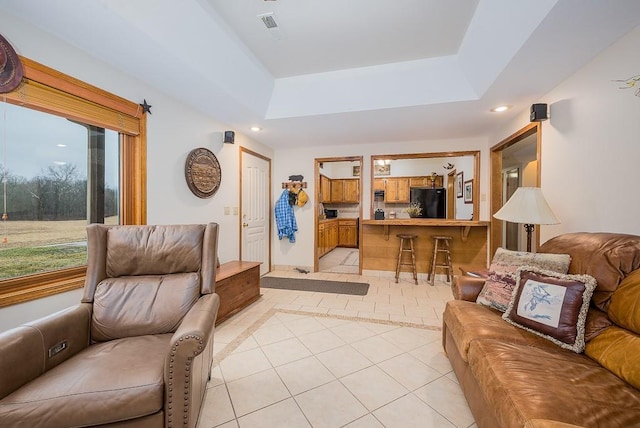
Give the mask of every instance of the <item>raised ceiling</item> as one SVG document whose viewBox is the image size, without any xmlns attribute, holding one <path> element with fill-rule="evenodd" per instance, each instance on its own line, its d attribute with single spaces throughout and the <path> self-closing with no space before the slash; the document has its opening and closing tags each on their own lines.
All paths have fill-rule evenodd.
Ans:
<svg viewBox="0 0 640 428">
<path fill-rule="evenodd" d="M 640 2 L 636 0 L 539 0 L 532 2 L 506 0 L 199 0 L 71 0 L 59 1 L 23 0 L 0 0 L 0 10 L 22 19 L 213 117 L 237 131 L 250 134 L 253 124 L 264 129 L 251 137 L 275 148 L 486 137 L 527 107 L 563 80 L 628 31 L 640 24 Z M 273 12 L 281 31 L 275 38 L 256 15 Z M 488 111 L 497 104 L 510 104 L 515 108 L 499 116 Z"/>
</svg>

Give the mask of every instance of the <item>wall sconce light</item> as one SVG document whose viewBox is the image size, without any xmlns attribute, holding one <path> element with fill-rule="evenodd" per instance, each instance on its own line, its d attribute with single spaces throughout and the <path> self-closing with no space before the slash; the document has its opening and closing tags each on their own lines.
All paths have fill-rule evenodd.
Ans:
<svg viewBox="0 0 640 428">
<path fill-rule="evenodd" d="M 225 131 L 224 134 L 224 143 L 230 144 L 234 144 L 234 141 L 235 135 L 234 131 Z"/>
</svg>

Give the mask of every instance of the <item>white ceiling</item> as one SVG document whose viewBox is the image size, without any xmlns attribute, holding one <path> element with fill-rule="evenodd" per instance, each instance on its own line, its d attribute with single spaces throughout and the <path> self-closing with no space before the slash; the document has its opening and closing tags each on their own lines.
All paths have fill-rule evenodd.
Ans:
<svg viewBox="0 0 640 428">
<path fill-rule="evenodd" d="M 274 148 L 484 137 L 530 106 L 563 80 L 628 31 L 640 24 L 640 0 L 539 0 L 532 2 L 505 0 L 275 0 L 132 0 L 0 0 L 0 11 L 17 16 L 125 72 L 179 99 L 235 129 Z M 273 11 L 280 28 L 280 38 L 274 38 L 256 15 Z M 488 111 L 497 104 L 509 104 L 515 108 L 500 115 Z M 260 133 L 250 134 L 252 124 L 264 128 Z"/>
</svg>

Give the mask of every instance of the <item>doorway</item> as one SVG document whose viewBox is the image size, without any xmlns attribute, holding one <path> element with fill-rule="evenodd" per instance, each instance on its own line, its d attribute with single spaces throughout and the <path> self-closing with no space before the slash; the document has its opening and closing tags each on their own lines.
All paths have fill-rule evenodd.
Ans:
<svg viewBox="0 0 640 428">
<path fill-rule="evenodd" d="M 360 274 L 362 270 L 362 262 L 360 256 L 360 251 L 362 207 L 361 201 L 362 189 L 362 156 L 348 157 L 320 158 L 315 159 L 315 225 L 314 272 L 327 272 L 347 274 Z"/>
<path fill-rule="evenodd" d="M 494 218 L 493 216 L 504 204 L 508 199 L 507 191 L 505 186 L 507 181 L 505 175 L 507 171 L 511 171 L 515 168 L 520 168 L 516 186 L 540 187 L 541 157 L 541 123 L 533 122 L 500 142 L 491 148 L 491 223 L 490 254 L 493 255 L 498 247 L 516 246 L 519 250 L 524 248 L 522 244 L 523 233 L 517 231 L 517 245 L 512 242 L 507 243 L 507 228 L 522 228 L 522 225 L 512 226 L 505 226 L 503 221 Z M 534 232 L 533 241 L 536 249 L 539 245 L 539 234 L 537 228 Z M 511 190 L 515 191 L 515 180 L 510 181 Z"/>
<path fill-rule="evenodd" d="M 240 260 L 261 262 L 260 269 L 260 276 L 271 271 L 271 255 L 270 251 L 271 245 L 271 218 L 270 214 L 271 188 L 271 159 L 240 146 L 241 153 L 240 158 L 240 187 L 241 191 L 240 204 Z"/>
</svg>

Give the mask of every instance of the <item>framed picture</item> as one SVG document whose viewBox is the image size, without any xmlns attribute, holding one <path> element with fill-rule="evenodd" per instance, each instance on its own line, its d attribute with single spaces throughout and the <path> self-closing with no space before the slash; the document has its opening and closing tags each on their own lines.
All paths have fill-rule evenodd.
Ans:
<svg viewBox="0 0 640 428">
<path fill-rule="evenodd" d="M 462 198 L 463 196 L 463 172 L 460 172 L 456 174 L 455 182 L 456 196 L 458 198 Z"/>
<path fill-rule="evenodd" d="M 374 164 L 374 175 L 378 176 L 379 175 L 390 175 L 390 164 L 386 164 L 382 165 Z"/>
<path fill-rule="evenodd" d="M 464 203 L 473 203 L 473 179 L 464 182 Z"/>
<path fill-rule="evenodd" d="M 359 177 L 360 175 L 361 166 L 359 165 L 357 165 L 352 167 L 352 175 L 355 177 Z"/>
</svg>

